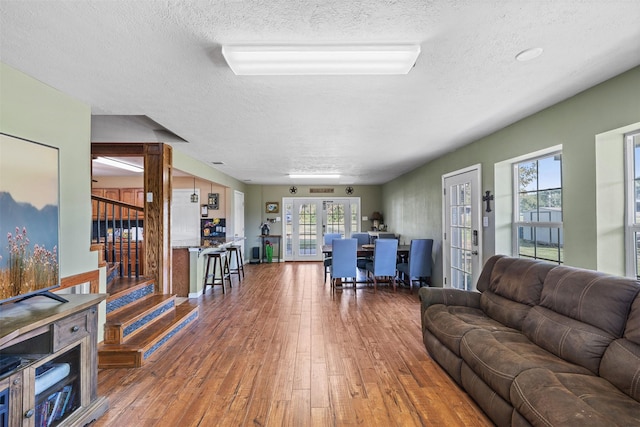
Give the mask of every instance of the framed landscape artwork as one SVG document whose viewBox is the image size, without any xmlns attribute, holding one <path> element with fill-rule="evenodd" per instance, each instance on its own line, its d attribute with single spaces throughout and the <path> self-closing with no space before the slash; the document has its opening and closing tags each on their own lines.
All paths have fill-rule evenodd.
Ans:
<svg viewBox="0 0 640 427">
<path fill-rule="evenodd" d="M 59 149 L 39 143 L 0 133 L 0 239 L 0 302 L 43 292 L 59 285 L 59 264 L 58 249 L 59 227 Z"/>
</svg>

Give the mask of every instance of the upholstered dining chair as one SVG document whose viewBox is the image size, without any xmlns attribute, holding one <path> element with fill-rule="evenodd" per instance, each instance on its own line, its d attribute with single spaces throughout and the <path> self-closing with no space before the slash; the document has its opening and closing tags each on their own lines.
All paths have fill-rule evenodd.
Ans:
<svg viewBox="0 0 640 427">
<path fill-rule="evenodd" d="M 379 238 L 375 240 L 373 260 L 366 264 L 366 269 L 369 275 L 373 275 L 374 285 L 374 292 L 377 291 L 377 279 L 380 277 L 388 277 L 391 281 L 394 291 L 396 290 L 396 284 L 395 280 L 396 270 L 396 261 L 398 245 L 398 239 L 385 239 Z"/>
<path fill-rule="evenodd" d="M 366 244 L 370 244 L 370 237 L 368 233 L 352 233 L 350 238 L 354 238 L 358 240 L 358 247 Z M 369 257 L 357 257 L 357 268 L 364 270 L 366 267 L 366 263 L 372 259 Z"/>
<path fill-rule="evenodd" d="M 393 233 L 379 233 L 378 236 L 379 239 L 397 239 L 397 236 Z"/>
<path fill-rule="evenodd" d="M 413 283 L 417 281 L 419 288 L 423 282 L 427 285 L 431 285 L 432 255 L 433 239 L 412 239 L 410 245 L 408 262 L 397 264 L 397 271 L 402 274 L 404 280 L 408 280 L 412 292 L 413 289 Z"/>
<path fill-rule="evenodd" d="M 332 262 L 330 267 L 331 275 L 331 285 L 333 289 L 335 287 L 337 279 L 352 278 L 355 287 L 357 272 L 356 260 L 357 256 L 357 239 L 334 239 L 332 245 Z"/>
<path fill-rule="evenodd" d="M 331 245 L 334 239 L 341 239 L 342 235 L 339 233 L 328 233 L 323 236 L 323 245 Z M 332 261 L 332 257 L 327 255 L 323 260 L 324 272 L 324 279 L 326 282 L 327 275 Z"/>
</svg>

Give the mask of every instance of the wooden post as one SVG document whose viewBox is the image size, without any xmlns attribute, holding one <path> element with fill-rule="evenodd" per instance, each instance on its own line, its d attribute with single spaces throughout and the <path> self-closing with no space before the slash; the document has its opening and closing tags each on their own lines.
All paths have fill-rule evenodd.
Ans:
<svg viewBox="0 0 640 427">
<path fill-rule="evenodd" d="M 147 274 L 157 277 L 156 291 L 166 294 L 172 293 L 171 276 L 170 271 L 172 263 L 172 253 L 170 245 L 170 232 L 171 220 L 170 213 L 172 189 L 171 171 L 172 167 L 172 147 L 158 142 L 157 144 L 144 144 L 145 150 L 145 180 L 144 184 L 146 207 L 145 211 L 146 269 Z"/>
</svg>

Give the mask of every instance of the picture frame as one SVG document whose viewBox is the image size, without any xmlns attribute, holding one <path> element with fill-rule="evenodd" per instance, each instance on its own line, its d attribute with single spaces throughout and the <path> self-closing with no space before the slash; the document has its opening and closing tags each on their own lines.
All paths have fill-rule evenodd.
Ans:
<svg viewBox="0 0 640 427">
<path fill-rule="evenodd" d="M 208 193 L 208 197 L 207 201 L 208 205 L 207 205 L 209 209 L 216 210 L 220 209 L 219 208 L 219 193 Z"/>
<path fill-rule="evenodd" d="M 279 213 L 279 203 L 277 202 L 266 202 L 265 207 L 265 212 L 268 213 Z"/>
<path fill-rule="evenodd" d="M 59 193 L 59 151 L 56 147 L 6 134 L 0 132 L 0 233 L 6 239 L 0 246 L 0 302 L 37 294 L 47 294 L 48 290 L 59 286 L 60 282 L 58 248 L 59 242 Z"/>
<path fill-rule="evenodd" d="M 204 217 L 208 217 L 208 205 L 201 205 L 201 216 Z"/>
</svg>

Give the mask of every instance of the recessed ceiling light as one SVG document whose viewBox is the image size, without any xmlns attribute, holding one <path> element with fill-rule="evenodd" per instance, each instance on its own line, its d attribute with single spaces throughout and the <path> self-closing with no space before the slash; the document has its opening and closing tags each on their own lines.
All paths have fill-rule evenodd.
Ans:
<svg viewBox="0 0 640 427">
<path fill-rule="evenodd" d="M 542 48 L 536 47 L 537 48 L 532 48 L 524 50 L 517 54 L 515 58 L 519 61 L 522 62 L 528 61 L 536 58 L 542 54 L 543 50 Z"/>
<path fill-rule="evenodd" d="M 338 174 L 289 174 L 289 177 L 293 179 L 336 179 L 340 177 L 340 175 Z"/>
</svg>

